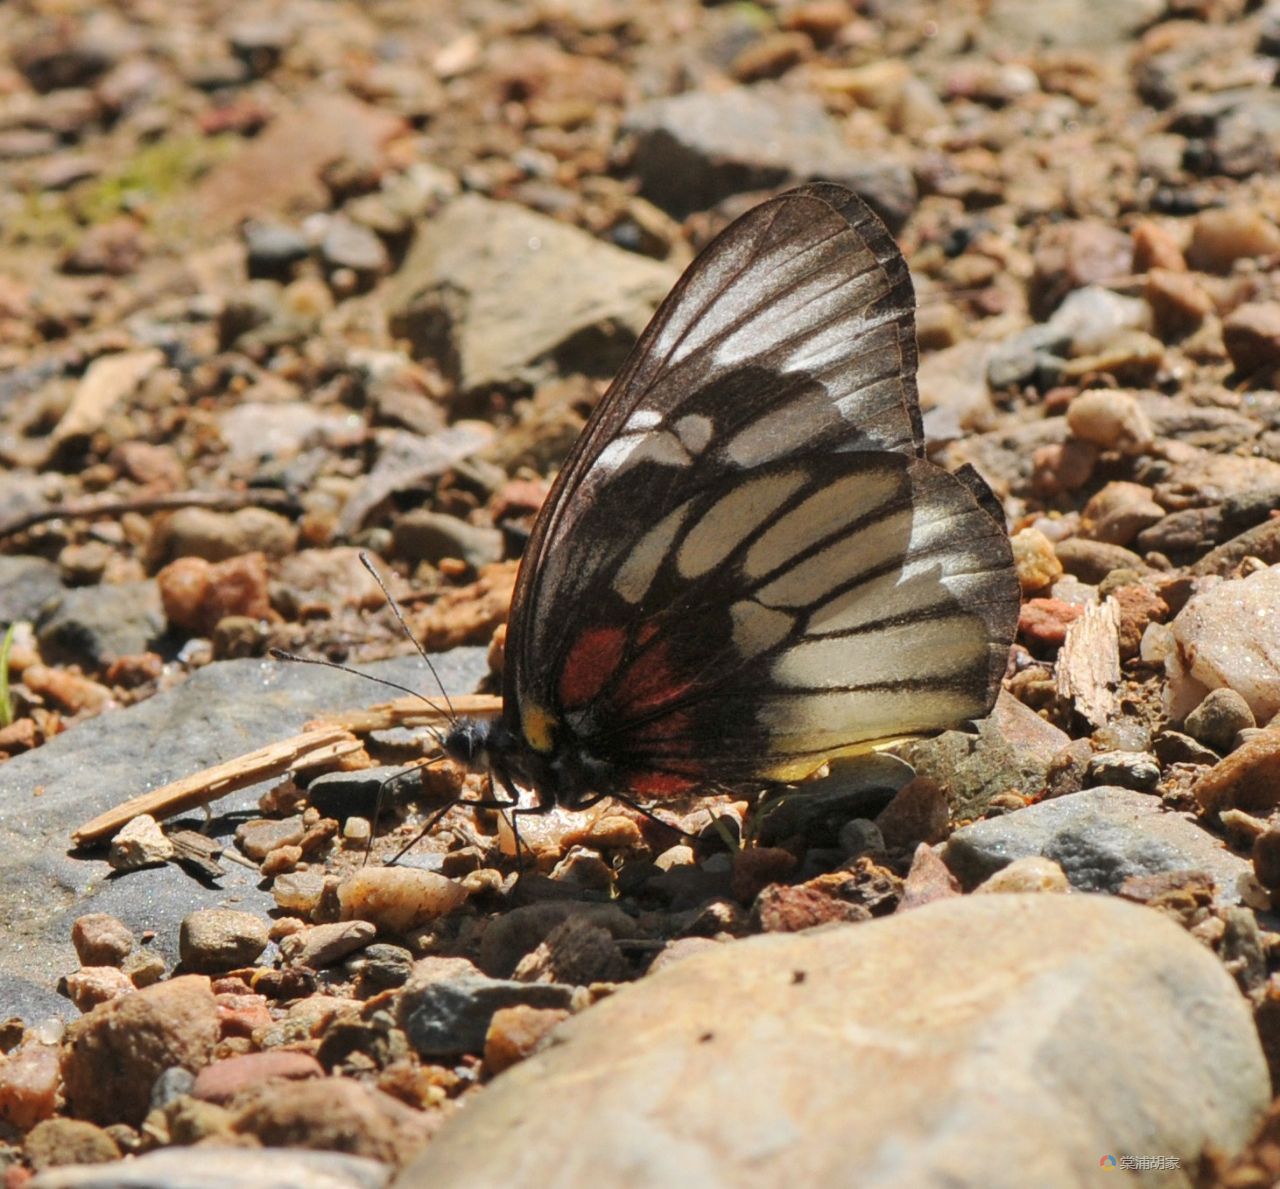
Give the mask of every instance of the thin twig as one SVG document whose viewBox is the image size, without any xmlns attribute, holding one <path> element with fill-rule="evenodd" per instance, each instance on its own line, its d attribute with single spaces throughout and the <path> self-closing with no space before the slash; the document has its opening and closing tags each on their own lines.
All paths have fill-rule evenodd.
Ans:
<svg viewBox="0 0 1280 1189">
<path fill-rule="evenodd" d="M 285 512 L 298 510 L 297 501 L 289 493 L 268 488 L 260 488 L 237 492 L 220 493 L 191 491 L 122 499 L 110 496 L 90 497 L 80 500 L 51 505 L 0 522 L 0 539 L 21 533 L 39 524 L 58 519 L 84 519 L 118 517 L 130 512 L 146 513 L 178 509 L 191 506 L 227 511 L 249 506 L 262 506 Z"/>
<path fill-rule="evenodd" d="M 145 812 L 160 820 L 208 803 L 252 784 L 339 758 L 362 747 L 357 737 L 342 728 L 330 726 L 308 730 L 301 734 L 271 744 L 233 760 L 222 763 L 135 797 L 107 811 L 76 829 L 72 835 L 73 845 L 81 846 L 112 835 L 134 818 Z"/>
<path fill-rule="evenodd" d="M 359 710 L 339 712 L 319 716 L 308 723 L 308 727 L 339 727 L 358 734 L 398 727 L 423 728 L 450 725 L 450 719 L 444 707 L 432 707 L 415 698 L 403 698 Z M 485 717 L 499 714 L 502 709 L 502 697 L 478 694 L 474 695 L 453 695 L 452 708 L 459 717 Z"/>
</svg>

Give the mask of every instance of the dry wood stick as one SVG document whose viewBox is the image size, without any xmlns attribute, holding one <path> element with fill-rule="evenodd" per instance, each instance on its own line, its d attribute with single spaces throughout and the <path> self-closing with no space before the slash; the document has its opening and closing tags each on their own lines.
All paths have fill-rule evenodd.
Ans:
<svg viewBox="0 0 1280 1189">
<path fill-rule="evenodd" d="M 337 758 L 360 748 L 360 741 L 348 731 L 335 725 L 308 730 L 298 735 L 273 743 L 237 758 L 214 766 L 133 798 L 107 811 L 76 829 L 72 835 L 74 845 L 81 846 L 112 835 L 134 818 L 144 813 L 162 819 L 210 802 L 254 783 Z"/>
</svg>

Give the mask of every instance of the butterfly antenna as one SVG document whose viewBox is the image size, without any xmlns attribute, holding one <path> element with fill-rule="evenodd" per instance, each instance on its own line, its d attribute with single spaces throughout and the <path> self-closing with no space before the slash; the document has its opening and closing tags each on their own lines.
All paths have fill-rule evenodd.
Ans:
<svg viewBox="0 0 1280 1189">
<path fill-rule="evenodd" d="M 404 633 L 414 645 L 440 690 L 452 725 L 457 723 L 457 715 L 446 689 L 425 648 L 408 626 L 396 601 L 367 553 L 362 550 L 358 555 L 360 562 L 377 583 Z"/>
<path fill-rule="evenodd" d="M 273 659 L 295 663 L 310 664 L 333 669 L 371 681 L 417 698 L 434 711 L 439 712 L 441 708 L 420 692 L 395 682 L 366 673 L 352 667 L 321 658 L 306 657 L 273 647 L 268 649 L 268 653 Z M 425 729 L 430 733 L 438 746 L 443 746 L 444 734 L 437 728 L 428 725 Z"/>
</svg>

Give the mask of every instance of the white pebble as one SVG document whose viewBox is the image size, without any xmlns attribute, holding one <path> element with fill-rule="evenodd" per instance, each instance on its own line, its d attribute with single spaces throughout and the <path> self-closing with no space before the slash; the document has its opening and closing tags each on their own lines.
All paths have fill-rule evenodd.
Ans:
<svg viewBox="0 0 1280 1189">
<path fill-rule="evenodd" d="M 455 881 L 437 873 L 409 867 L 368 867 L 358 871 L 339 884 L 338 895 L 342 920 L 359 919 L 369 921 L 385 932 L 402 933 L 452 910 L 466 899 L 466 890 Z"/>
<path fill-rule="evenodd" d="M 163 833 L 155 818 L 146 813 L 134 818 L 117 833 L 112 840 L 108 856 L 108 863 L 114 870 L 129 871 L 170 861 L 175 852 L 172 842 Z"/>
</svg>

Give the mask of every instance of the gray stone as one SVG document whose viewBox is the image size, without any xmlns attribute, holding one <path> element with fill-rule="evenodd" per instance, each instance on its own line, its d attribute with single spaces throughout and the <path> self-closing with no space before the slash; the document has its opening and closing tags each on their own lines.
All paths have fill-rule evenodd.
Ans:
<svg viewBox="0 0 1280 1189">
<path fill-rule="evenodd" d="M 1013 791 L 1032 796 L 1044 786 L 1050 764 L 1069 742 L 1069 736 L 1002 691 L 990 716 L 978 723 L 977 732 L 947 731 L 933 738 L 910 742 L 900 748 L 902 756 L 922 775 L 933 779 L 945 790 L 956 818 L 977 818 L 984 813 L 992 797 Z"/>
<path fill-rule="evenodd" d="M 1270 1099 L 1268 1074 L 1248 1005 L 1216 957 L 1166 918 L 1151 910 L 1105 897 L 1012 894 L 949 899 L 884 919 L 797 935 L 756 937 L 690 955 L 559 1025 L 553 1043 L 498 1077 L 450 1120 L 396 1183 L 403 1189 L 549 1184 L 574 1189 L 604 1185 L 703 1187 L 855 1184 L 866 1189 L 908 1186 L 1086 1186 L 1096 1182 L 1100 1154 L 1166 1154 L 1182 1167 L 1157 1183 L 1187 1187 L 1206 1148 L 1239 1152 Z"/>
<path fill-rule="evenodd" d="M 357 273 L 377 274 L 386 271 L 390 266 L 390 258 L 384 244 L 373 231 L 341 215 L 329 219 L 321 244 L 321 254 L 326 264 L 332 268 L 347 268 Z"/>
<path fill-rule="evenodd" d="M 294 266 L 310 254 L 311 246 L 305 235 L 293 228 L 272 222 L 248 220 L 242 229 L 242 236 L 246 247 L 248 272 L 251 279 L 265 278 L 282 280 L 288 278 Z"/>
<path fill-rule="evenodd" d="M 249 659 L 216 663 L 199 670 L 188 681 L 135 706 L 82 722 L 37 749 L 14 757 L 0 768 L 0 915 L 23 944 L 0 947 L 0 999 L 6 1011 L 32 1021 L 52 1015 L 73 1016 L 75 1008 L 53 990 L 60 976 L 77 965 L 70 938 L 73 920 L 89 912 L 109 912 L 134 931 L 155 930 L 154 946 L 170 967 L 176 963 L 179 922 L 198 908 L 219 906 L 235 895 L 241 909 L 266 914 L 275 903 L 254 872 L 232 863 L 216 886 L 203 885 L 173 864 L 112 880 L 103 850 L 68 853 L 70 833 L 82 823 L 137 794 L 296 733 L 317 713 L 369 703 L 371 685 L 337 671 Z M 484 649 L 471 648 L 442 655 L 434 663 L 450 691 L 471 690 L 488 671 Z M 228 846 L 236 824 L 274 782 L 268 780 L 241 790 L 213 804 L 212 837 Z M 422 660 L 408 657 L 365 667 L 364 671 L 406 684 L 422 682 Z M 198 812 L 185 820 L 191 827 L 204 824 Z"/>
<path fill-rule="evenodd" d="M 51 663 L 76 663 L 91 667 L 102 667 L 121 657 L 136 655 L 157 647 L 166 628 L 158 588 L 153 580 L 67 589 L 57 600 L 47 604 L 36 620 L 36 629 L 42 655 Z"/>
<path fill-rule="evenodd" d="M 987 383 L 992 390 L 1000 391 L 1030 383 L 1035 377 L 1042 357 L 1048 349 L 1048 340 L 1063 338 L 1051 332 L 1047 324 L 1038 324 L 997 344 L 987 360 Z"/>
<path fill-rule="evenodd" d="M 374 991 L 403 985 L 411 975 L 413 964 L 412 952 L 400 946 L 386 943 L 377 943 L 366 947 L 346 962 L 347 969 L 358 975 L 363 989 Z"/>
<path fill-rule="evenodd" d="M 1240 901 L 1243 889 L 1253 883 L 1250 862 L 1228 851 L 1218 839 L 1184 817 L 1163 811 L 1159 798 L 1122 788 L 1099 787 L 1035 804 L 1000 817 L 977 822 L 955 831 L 942 849 L 943 859 L 965 888 L 972 888 L 1015 859 L 1031 856 L 1049 857 L 1061 866 L 1074 887 L 1081 891 L 1116 892 L 1127 877 L 1190 869 L 1204 870 L 1213 877 L 1219 898 L 1228 903 Z"/>
<path fill-rule="evenodd" d="M 393 333 L 410 339 L 415 356 L 436 359 L 464 393 L 496 386 L 527 388 L 556 371 L 612 375 L 677 277 L 672 268 L 607 245 L 577 229 L 511 204 L 465 194 L 424 225 L 391 284 L 385 300 Z"/>
<path fill-rule="evenodd" d="M 433 969 L 427 978 L 414 974 L 397 1001 L 398 1022 L 417 1051 L 428 1058 L 483 1052 L 485 1038 L 491 1018 L 496 1010 L 519 1005 L 541 1008 L 569 1009 L 574 1002 L 575 988 L 553 983 L 530 983 L 490 978 L 476 971 L 438 972 Z"/>
<path fill-rule="evenodd" d="M 436 564 L 445 558 L 461 559 L 476 568 L 500 560 L 504 552 L 503 533 L 498 529 L 470 524 L 456 517 L 420 508 L 409 511 L 397 518 L 393 528 L 393 549 L 396 556 L 412 562 L 423 561 Z"/>
<path fill-rule="evenodd" d="M 787 183 L 821 179 L 839 183 L 859 194 L 894 231 L 901 227 L 916 205 L 916 190 L 910 170 L 898 162 L 875 162 L 847 145 L 835 121 L 816 97 L 765 85 L 717 92 L 700 91 L 644 102 L 627 113 L 624 129 L 636 137 L 634 164 L 645 196 L 679 216 L 710 207 L 739 192 L 780 188 Z"/>
<path fill-rule="evenodd" d="M 1254 715 L 1246 699 L 1235 690 L 1227 687 L 1221 687 L 1210 691 L 1196 708 L 1187 717 L 1184 724 L 1188 734 L 1198 741 L 1223 753 L 1231 751 L 1239 732 L 1257 726 Z"/>
<path fill-rule="evenodd" d="M 420 785 L 420 768 L 410 764 L 397 767 L 386 767 L 326 773 L 315 778 L 306 786 L 308 802 L 324 816 L 343 821 L 352 816 L 373 818 L 385 805 L 389 805 L 397 790 Z"/>
<path fill-rule="evenodd" d="M 980 45 L 1006 53 L 1015 50 L 1074 49 L 1100 53 L 1121 52 L 1134 36 L 1164 14 L 1163 0 L 995 0 L 985 12 L 979 27 Z"/>
<path fill-rule="evenodd" d="M 1094 754 L 1089 761 L 1087 771 L 1087 783 L 1092 786 L 1114 785 L 1119 787 L 1142 792 L 1152 791 L 1158 785 L 1161 773 L 1159 763 L 1154 756 L 1140 752 L 1115 750 Z"/>
<path fill-rule="evenodd" d="M 257 1148 L 225 1147 L 203 1143 L 193 1146 L 164 1148 L 133 1158 L 104 1165 L 68 1166 L 45 1170 L 29 1182 L 30 1189 L 222 1189 L 236 1185 L 252 1186 L 256 1189 L 381 1189 L 390 1179 L 392 1168 L 380 1161 L 333 1151 L 310 1151 L 297 1148 Z"/>
<path fill-rule="evenodd" d="M 32 556 L 0 556 L 0 624 L 34 620 L 45 605 L 63 591 L 59 567 L 54 563 L 43 558 Z"/>
</svg>

